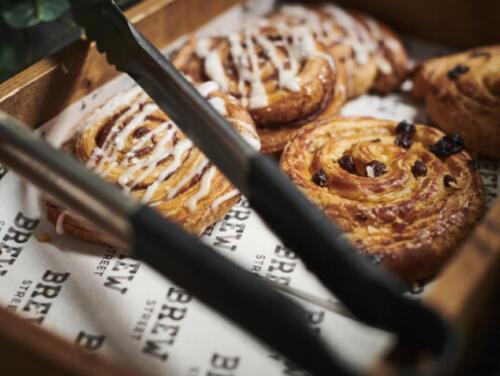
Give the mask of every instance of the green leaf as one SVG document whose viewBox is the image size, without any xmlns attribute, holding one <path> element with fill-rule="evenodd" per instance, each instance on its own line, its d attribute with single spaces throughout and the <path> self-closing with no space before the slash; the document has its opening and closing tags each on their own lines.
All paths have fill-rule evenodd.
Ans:
<svg viewBox="0 0 500 376">
<path fill-rule="evenodd" d="M 38 3 L 41 3 L 40 10 L 40 17 L 42 21 L 49 22 L 53 21 L 57 19 L 63 15 L 70 7 L 69 0 L 38 0 Z"/>
<path fill-rule="evenodd" d="M 6 24 L 13 28 L 22 29 L 30 27 L 42 22 L 48 22 L 56 20 L 66 12 L 69 8 L 69 4 L 68 0 L 11 0 L 9 1 L 4 1 L 1 10 L 1 16 Z"/>
</svg>

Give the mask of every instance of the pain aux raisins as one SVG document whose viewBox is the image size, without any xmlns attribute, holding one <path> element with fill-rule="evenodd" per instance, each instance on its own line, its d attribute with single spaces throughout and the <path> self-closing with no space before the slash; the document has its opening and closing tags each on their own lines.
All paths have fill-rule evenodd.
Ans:
<svg viewBox="0 0 500 376">
<path fill-rule="evenodd" d="M 442 138 L 435 144 L 430 146 L 430 151 L 435 155 L 439 157 L 447 157 L 457 153 L 464 149 L 464 141 L 459 135 L 455 134 L 448 134 Z"/>
<path fill-rule="evenodd" d="M 427 175 L 427 168 L 425 164 L 420 160 L 416 160 L 411 169 L 412 173 L 415 177 L 423 177 Z"/>
<path fill-rule="evenodd" d="M 366 165 L 365 169 L 366 175 L 368 177 L 378 177 L 383 175 L 387 172 L 387 168 L 385 164 L 379 161 L 373 160 L 375 161 L 371 161 Z"/>
<path fill-rule="evenodd" d="M 312 181 L 317 185 L 321 187 L 327 186 L 326 185 L 327 181 L 327 177 L 324 171 L 325 170 L 319 169 L 318 171 L 314 173 L 312 177 Z"/>
<path fill-rule="evenodd" d="M 454 80 L 458 79 L 460 76 L 468 72 L 471 69 L 467 66 L 462 64 L 457 64 L 452 70 L 448 71 L 447 76 L 448 74 L 449 79 Z"/>
<path fill-rule="evenodd" d="M 343 155 L 338 161 L 339 166 L 346 171 L 350 173 L 355 174 L 357 173 L 355 164 L 354 159 L 351 155 Z"/>
</svg>

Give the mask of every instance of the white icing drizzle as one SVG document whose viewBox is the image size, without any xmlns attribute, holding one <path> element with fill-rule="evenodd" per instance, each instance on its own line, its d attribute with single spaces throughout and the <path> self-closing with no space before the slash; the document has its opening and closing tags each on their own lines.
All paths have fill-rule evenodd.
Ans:
<svg viewBox="0 0 500 376">
<path fill-rule="evenodd" d="M 248 106 L 248 100 L 246 94 L 245 81 L 245 77 L 249 77 L 250 75 L 248 71 L 249 65 L 249 61 L 242 46 L 240 36 L 236 34 L 232 34 L 228 36 L 228 40 L 230 44 L 230 52 L 234 61 L 240 68 L 238 76 L 238 92 L 242 94 L 241 102 L 244 107 Z"/>
<path fill-rule="evenodd" d="M 204 61 L 204 68 L 207 75 L 211 80 L 213 80 L 219 84 L 222 90 L 227 91 L 229 90 L 229 83 L 220 57 L 218 51 L 211 51 L 206 57 Z"/>
<path fill-rule="evenodd" d="M 113 122 L 101 146 L 96 146 L 92 152 L 86 164 L 88 168 L 104 177 L 120 172 L 116 178 L 118 182 L 127 193 L 147 180 L 147 187 L 142 197 L 143 202 L 154 205 L 162 202 L 154 197 L 161 183 L 178 170 L 186 156 L 195 145 L 187 138 L 174 143 L 174 138 L 179 130 L 175 124 L 170 120 L 163 122 L 139 137 L 133 137 L 131 144 L 127 142 L 135 131 L 143 125 L 148 116 L 159 110 L 158 106 L 149 100 L 146 94 L 140 88 L 136 87 L 117 96 L 95 112 L 86 123 L 90 124 L 100 122 L 114 114 L 122 112 Z M 217 171 L 215 166 L 209 166 L 210 161 L 202 154 L 198 160 L 175 185 L 162 192 L 162 196 L 170 200 L 177 196 L 192 180 L 199 176 L 199 181 L 195 187 L 196 191 L 189 196 L 184 205 L 191 211 L 196 209 L 198 202 L 209 194 L 213 179 Z M 242 137 L 255 148 L 260 148 L 258 137 L 252 125 L 238 119 L 229 118 L 238 128 Z M 199 85 L 198 90 L 202 96 L 207 97 L 220 89 L 220 84 L 212 81 Z M 223 98 L 215 96 L 207 100 L 221 115 L 227 116 L 228 112 Z M 61 234 L 64 232 L 64 221 L 67 214 L 64 210 L 58 217 L 56 223 L 56 231 Z M 144 157 L 136 154 L 144 148 L 150 148 Z M 158 169 L 159 164 L 168 159 L 165 167 Z M 120 154 L 126 147 L 131 148 L 124 154 Z M 121 109 L 126 107 L 125 112 Z"/>
<path fill-rule="evenodd" d="M 133 139 L 130 148 L 125 155 L 120 155 L 134 131 L 141 127 L 148 116 L 159 110 L 156 104 L 150 101 L 142 90 L 134 89 L 118 96 L 104 107 L 110 112 L 105 112 L 101 109 L 95 112 L 103 117 L 94 117 L 95 122 L 102 121 L 128 104 L 129 108 L 116 118 L 105 138 L 101 147 L 95 147 L 86 164 L 90 169 L 104 177 L 117 172 L 123 170 L 117 178 L 118 182 L 127 193 L 147 180 L 148 184 L 142 198 L 142 202 L 149 203 L 154 199 L 153 204 L 157 204 L 155 194 L 162 183 L 181 166 L 186 155 L 195 146 L 189 139 L 173 142 L 174 138 L 179 130 L 172 121 L 165 121 L 141 136 Z M 168 199 L 172 199 L 198 176 L 201 176 L 196 190 L 184 204 L 190 210 L 195 210 L 198 202 L 209 194 L 214 176 L 217 170 L 214 166 L 210 166 L 207 157 L 201 156 L 198 160 L 175 185 L 166 190 L 165 194 Z M 252 125 L 238 119 L 230 118 L 238 127 L 242 136 L 254 147 L 260 147 L 257 135 Z M 197 88 L 205 98 L 221 88 L 217 82 L 208 82 Z M 224 116 L 228 115 L 224 99 L 214 96 L 208 100 L 214 108 Z M 64 211 L 58 218 L 56 227 L 63 230 L 63 223 L 65 215 Z M 151 148 L 145 156 L 137 156 L 137 152 L 141 151 L 144 147 Z M 165 167 L 158 169 L 159 164 L 168 159 Z"/>
<path fill-rule="evenodd" d="M 388 61 L 388 60 L 382 57 L 381 56 L 378 60 L 377 65 L 378 68 L 382 73 L 387 75 L 391 73 L 392 71 L 392 66 Z"/>
<path fill-rule="evenodd" d="M 284 62 L 279 58 L 276 46 L 270 40 L 266 38 L 261 35 L 255 35 L 256 39 L 259 44 L 263 47 L 270 59 L 278 71 L 279 82 L 279 86 L 293 92 L 297 92 L 300 91 L 299 77 L 295 74 L 298 72 L 295 72 L 290 69 L 286 69 L 284 66 Z"/>
<path fill-rule="evenodd" d="M 207 97 L 214 92 L 221 89 L 220 88 L 219 86 L 216 82 L 212 81 L 208 81 L 198 86 L 198 90 L 200 94 L 204 97 Z"/>
<path fill-rule="evenodd" d="M 243 106 L 253 108 L 261 108 L 268 105 L 268 96 L 261 72 L 263 63 L 270 62 L 277 71 L 279 88 L 294 92 L 301 91 L 299 69 L 303 60 L 312 57 L 319 57 L 326 60 L 335 71 L 335 64 L 333 58 L 328 54 L 318 50 L 314 35 L 310 28 L 301 26 L 293 27 L 281 22 L 271 24 L 265 19 L 257 19 L 252 25 L 248 25 L 239 33 L 230 34 L 226 37 L 229 44 L 229 53 L 234 65 L 237 75 L 237 90 L 241 96 L 240 102 Z M 204 59 L 204 66 L 206 74 L 213 80 L 218 82 L 223 90 L 227 91 L 229 84 L 228 77 L 225 72 L 221 56 L 216 48 L 207 52 L 204 48 L 209 44 L 200 41 L 195 49 L 198 56 Z M 274 38 L 262 33 L 261 27 L 272 27 L 278 31 L 279 38 Z M 267 58 L 264 62 L 258 53 L 262 50 Z M 202 49 L 202 53 L 197 52 Z"/>
<path fill-rule="evenodd" d="M 120 150 L 122 150 L 124 146 L 124 142 L 137 127 L 139 124 L 143 123 L 146 118 L 153 113 L 159 109 L 155 104 L 151 103 L 146 105 L 145 105 L 140 113 L 135 115 L 133 118 L 125 127 L 115 138 L 115 146 Z"/>
<path fill-rule="evenodd" d="M 316 41 L 311 31 L 308 26 L 302 25 L 304 26 L 294 27 L 290 29 L 294 41 L 295 49 L 300 52 L 303 57 L 316 56 L 325 59 L 329 64 L 332 70 L 335 71 L 336 69 L 335 64 L 333 58 L 329 54 L 322 52 L 318 51 L 316 47 Z"/>
<path fill-rule="evenodd" d="M 130 103 L 133 98 L 143 93 L 141 87 L 136 86 L 126 91 L 118 97 L 115 97 L 113 100 L 109 101 L 103 106 L 98 109 L 87 119 L 86 119 L 85 123 L 94 123 L 105 116 L 110 113 L 114 113 L 121 107 Z"/>
<path fill-rule="evenodd" d="M 192 211 L 196 210 L 197 202 L 208 195 L 210 191 L 211 182 L 216 172 L 216 169 L 213 165 L 203 176 L 200 183 L 200 187 L 198 191 L 189 198 L 186 203 L 187 208 Z"/>
<path fill-rule="evenodd" d="M 365 20 L 371 33 L 376 40 L 382 42 L 386 46 L 393 51 L 397 50 L 399 47 L 397 43 L 390 37 L 385 37 L 382 32 L 377 22 L 370 17 L 366 16 Z M 379 69 L 382 73 L 387 75 L 392 72 L 392 66 L 388 60 L 383 56 L 379 56 L 377 65 Z"/>
<path fill-rule="evenodd" d="M 64 228 L 64 221 L 67 215 L 68 215 L 68 211 L 64 210 L 58 215 L 56 222 L 55 230 L 58 235 L 62 235 L 65 233 Z"/>
<path fill-rule="evenodd" d="M 154 183 L 149 186 L 146 191 L 143 197 L 143 202 L 149 202 L 153 196 L 159 185 L 163 181 L 171 174 L 179 168 L 181 164 L 181 156 L 193 146 L 190 140 L 186 140 L 181 143 L 173 150 L 174 160 L 159 174 Z M 169 199 L 174 198 L 175 194 L 171 195 L 172 191 L 167 194 Z"/>
<path fill-rule="evenodd" d="M 141 149 L 156 136 L 161 134 L 166 131 L 173 132 L 175 131 L 175 127 L 174 123 L 170 121 L 167 121 L 160 124 L 154 129 L 150 132 L 145 135 L 138 140 L 131 149 L 125 156 L 129 158 L 133 158 L 135 153 Z"/>
<path fill-rule="evenodd" d="M 251 32 L 247 32 L 245 37 L 245 41 L 247 45 L 248 57 L 250 62 L 251 70 L 250 82 L 251 86 L 251 93 L 250 100 L 249 104 L 251 108 L 258 108 L 267 106 L 268 102 L 267 93 L 265 87 L 261 78 L 260 69 L 258 59 L 253 40 L 253 36 Z"/>
<path fill-rule="evenodd" d="M 359 64 L 366 64 L 369 60 L 370 54 L 374 52 L 377 46 L 375 40 L 370 35 L 364 26 L 352 16 L 340 7 L 333 5 L 326 5 L 323 9 L 332 16 L 334 20 L 345 32 L 345 36 L 341 36 L 341 38 L 337 41 L 351 46 L 355 53 L 355 58 Z"/>
<path fill-rule="evenodd" d="M 228 118 L 227 120 L 241 127 L 244 131 L 240 133 L 241 137 L 256 151 L 259 151 L 261 148 L 261 144 L 259 139 L 255 132 L 255 131 L 252 125 L 246 122 L 233 118 Z"/>
<path fill-rule="evenodd" d="M 96 166 L 96 163 L 98 158 L 103 158 L 104 156 L 104 154 L 101 148 L 96 146 L 91 155 L 89 159 L 86 163 L 86 165 L 89 169 L 94 170 Z"/>
<path fill-rule="evenodd" d="M 280 11 L 286 16 L 291 17 L 301 21 L 301 22 L 309 24 L 313 27 L 315 31 L 320 30 L 321 25 L 322 23 L 320 19 L 316 13 L 303 6 L 297 5 L 286 5 L 282 7 L 281 6 Z M 318 37 L 322 37 L 319 34 Z"/>
<path fill-rule="evenodd" d="M 213 202 L 211 206 L 211 209 L 214 211 L 223 203 L 235 197 L 240 193 L 239 191 L 235 189 L 219 197 L 215 200 Z"/>
<path fill-rule="evenodd" d="M 167 198 L 170 199 L 174 198 L 181 189 L 192 180 L 196 176 L 201 174 L 205 168 L 209 163 L 208 159 L 204 158 L 201 162 L 197 164 L 195 168 L 190 170 L 175 186 L 170 189 L 167 195 Z"/>
<path fill-rule="evenodd" d="M 180 148 L 178 144 L 174 148 L 166 149 L 166 146 L 173 136 L 176 131 L 175 127 L 168 130 L 155 146 L 151 154 L 146 158 L 134 164 L 123 174 L 122 174 L 118 180 L 120 184 L 124 185 L 128 183 L 131 177 L 138 171 L 143 170 L 143 171 L 139 176 L 135 178 L 129 188 L 124 188 L 127 190 L 133 189 L 151 174 L 157 166 L 159 162 L 172 155 L 175 155 L 173 164 L 177 159 L 181 159 L 179 153 L 184 151 L 193 145 L 189 141 L 180 143 L 186 147 Z"/>
<path fill-rule="evenodd" d="M 241 136 L 255 151 L 259 151 L 261 149 L 261 145 L 260 140 L 251 135 L 246 133 L 242 133 Z"/>
<path fill-rule="evenodd" d="M 215 108 L 220 115 L 225 116 L 227 115 L 227 110 L 226 108 L 224 99 L 223 99 L 219 97 L 213 97 L 208 100 L 211 105 Z"/>
<path fill-rule="evenodd" d="M 322 9 L 332 17 L 332 20 L 325 19 L 321 19 L 316 12 L 305 7 L 296 5 L 287 5 L 279 9 L 284 15 L 295 19 L 312 31 L 315 38 L 326 45 L 339 43 L 347 45 L 353 49 L 357 63 L 363 65 L 369 62 L 370 55 L 376 51 L 378 42 L 377 38 L 372 37 L 364 25 L 340 7 L 333 5 L 325 5 Z M 337 28 L 341 28 L 343 32 L 339 32 Z M 381 30 L 375 30 L 374 35 L 378 32 Z"/>
<path fill-rule="evenodd" d="M 207 56 L 209 54 L 211 45 L 212 43 L 210 39 L 201 39 L 196 42 L 195 51 L 195 52 L 199 57 L 203 58 Z"/>
</svg>

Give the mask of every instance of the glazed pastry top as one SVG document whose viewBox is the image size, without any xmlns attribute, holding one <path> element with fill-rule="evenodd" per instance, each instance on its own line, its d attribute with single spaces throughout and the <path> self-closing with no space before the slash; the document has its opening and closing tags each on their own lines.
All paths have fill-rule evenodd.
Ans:
<svg viewBox="0 0 500 376">
<path fill-rule="evenodd" d="M 306 27 L 287 28 L 282 25 L 274 25 L 260 24 L 263 20 L 256 20 L 252 26 L 245 27 L 243 31 L 225 36 L 193 39 L 179 49 L 172 59 L 174 65 L 196 82 L 202 82 L 208 79 L 218 82 L 223 90 L 238 98 L 241 104 L 249 110 L 258 125 L 269 125 L 293 122 L 320 110 L 331 97 L 332 90 L 336 84 L 344 91 L 343 82 L 337 82 L 337 65 L 335 60 L 315 38 L 310 30 Z"/>
<path fill-rule="evenodd" d="M 118 94 L 85 119 L 76 136 L 67 143 L 73 147 L 72 151 L 82 163 L 108 181 L 119 186 L 127 193 L 156 209 L 159 212 L 191 232 L 198 234 L 218 220 L 240 197 L 239 193 L 222 174 L 139 87 Z M 205 96 L 215 109 L 224 116 L 250 145 L 258 150 L 260 145 L 253 121 L 247 113 L 234 98 L 220 92 L 218 84 L 211 82 L 207 82 L 197 87 L 201 94 Z M 76 215 L 66 215 L 54 205 L 49 202 L 50 218 L 62 229 L 66 227 L 78 236 L 105 244 L 105 239 Z"/>
<path fill-rule="evenodd" d="M 281 159 L 281 167 L 307 196 L 325 211 L 328 216 L 337 224 L 360 249 L 392 266 L 395 271 L 408 280 L 419 280 L 427 278 L 436 272 L 437 268 L 464 235 L 469 227 L 477 221 L 483 209 L 480 177 L 474 168 L 471 158 L 463 149 L 463 141 L 455 135 L 445 135 L 435 128 L 403 122 L 399 124 L 389 121 L 366 118 L 332 118 L 313 123 L 299 130 L 283 152 Z"/>
</svg>

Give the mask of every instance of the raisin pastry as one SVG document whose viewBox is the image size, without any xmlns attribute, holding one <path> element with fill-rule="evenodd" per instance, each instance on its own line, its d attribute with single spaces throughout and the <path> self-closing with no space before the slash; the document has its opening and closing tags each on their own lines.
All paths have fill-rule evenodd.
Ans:
<svg viewBox="0 0 500 376">
<path fill-rule="evenodd" d="M 329 5 L 309 7 L 294 5 L 286 5 L 268 16 L 271 23 L 284 23 L 290 26 L 304 25 L 310 29 L 318 40 L 326 46 L 329 52 L 334 56 L 344 65 L 347 78 L 347 94 L 348 98 L 356 97 L 365 93 L 371 89 L 381 94 L 385 94 L 398 88 L 403 80 L 407 77 L 410 67 L 408 56 L 400 40 L 389 28 L 365 14 L 345 10 L 335 5 Z"/>
<path fill-rule="evenodd" d="M 480 48 L 456 54 L 428 60 L 419 68 L 414 81 L 414 93 L 416 98 L 425 102 L 426 111 L 430 119 L 440 128 L 447 132 L 453 132 L 459 134 L 465 141 L 467 146 L 470 150 L 491 158 L 500 159 L 500 45 Z"/>
<path fill-rule="evenodd" d="M 206 228 L 222 218 L 229 209 L 239 200 L 240 194 L 221 173 L 140 88 L 134 88 L 112 98 L 109 102 L 97 109 L 83 125 L 77 134 L 66 144 L 81 162 L 104 179 L 121 187 L 126 193 L 151 206 L 161 214 L 182 226 L 186 230 L 194 234 L 201 234 Z M 252 119 L 234 98 L 220 92 L 217 83 L 207 82 L 198 88 L 200 92 L 234 127 L 255 149 L 260 146 Z M 49 220 L 57 225 L 58 232 L 64 231 L 89 241 L 105 244 L 111 244 L 109 238 L 77 215 L 64 211 L 51 201 L 47 201 L 47 211 Z"/>
<path fill-rule="evenodd" d="M 360 250 L 395 273 L 408 282 L 424 281 L 436 274 L 455 248 L 479 219 L 484 209 L 481 180 L 469 156 L 463 149 L 463 141 L 457 135 L 446 135 L 435 128 L 403 122 L 398 124 L 392 121 L 358 117 L 346 118 L 335 117 L 314 122 L 302 128 L 287 145 L 281 157 L 281 167 L 292 180 L 314 203 L 318 205 Z"/>
<path fill-rule="evenodd" d="M 179 49 L 172 58 L 173 64 L 196 83 L 211 80 L 218 82 L 223 90 L 238 98 L 241 104 L 248 110 L 256 124 L 264 153 L 280 152 L 295 130 L 303 124 L 317 117 L 337 113 L 345 100 L 345 79 L 342 69 L 306 27 L 289 28 L 270 25 L 261 25 L 257 23 L 238 33 L 222 37 L 212 37 L 201 39 L 192 39 Z"/>
</svg>

